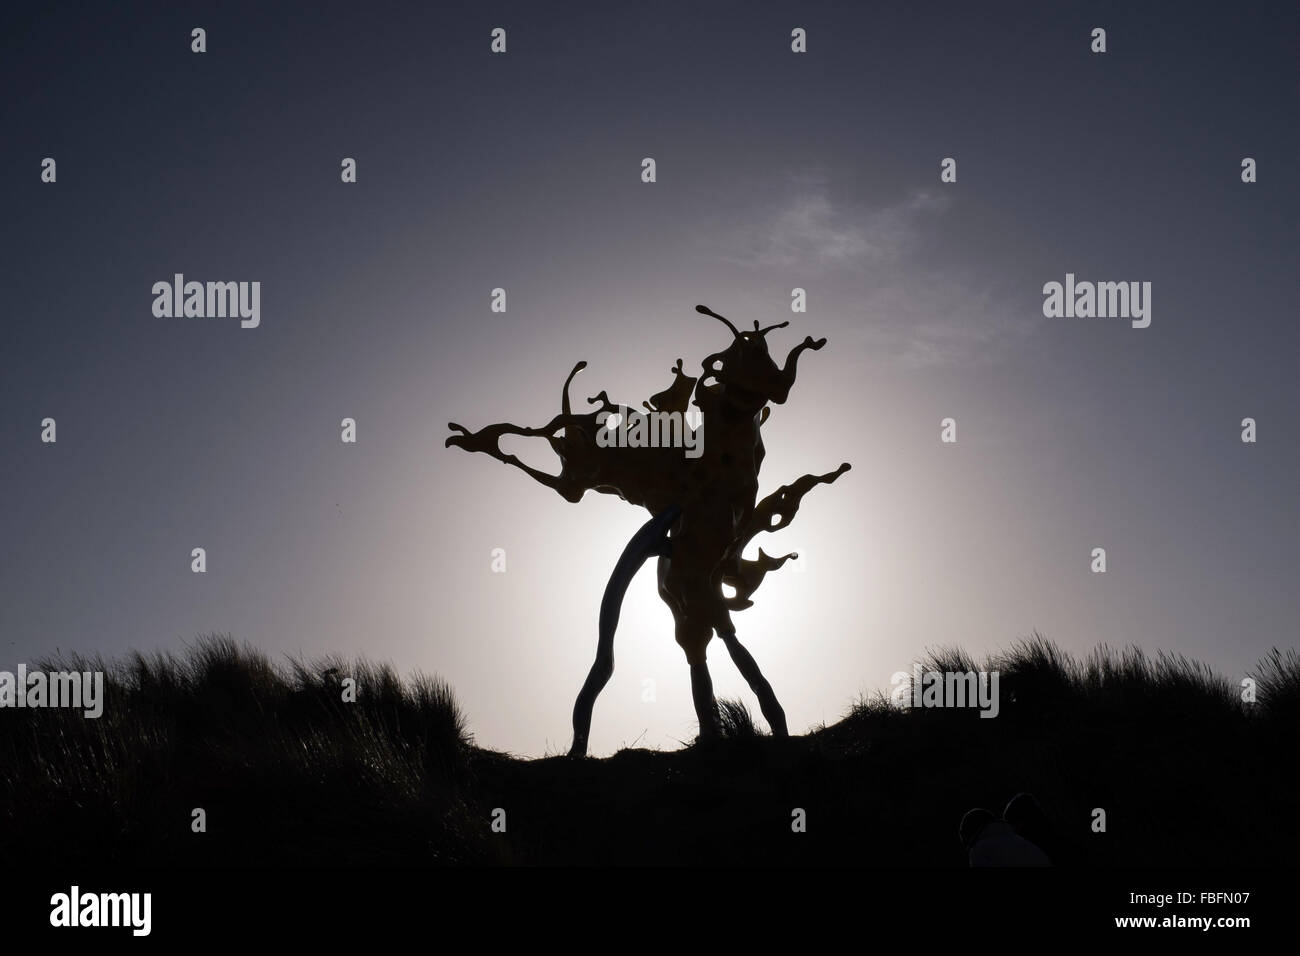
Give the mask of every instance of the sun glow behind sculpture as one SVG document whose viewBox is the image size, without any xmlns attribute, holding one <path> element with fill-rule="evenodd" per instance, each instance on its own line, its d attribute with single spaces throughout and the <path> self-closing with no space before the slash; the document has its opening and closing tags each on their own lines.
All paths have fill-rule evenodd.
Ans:
<svg viewBox="0 0 1300 956">
<path fill-rule="evenodd" d="M 701 740 L 719 735 L 718 709 L 705 651 L 716 633 L 752 690 L 774 735 L 788 735 L 786 713 L 752 655 L 739 641 L 730 614 L 753 606 L 752 596 L 769 573 L 785 566 L 794 556 L 763 551 L 748 559 L 743 555 L 754 536 L 786 528 L 798 513 L 803 497 L 817 485 L 832 483 L 851 467 L 846 461 L 829 473 L 804 475 L 758 500 L 759 474 L 766 452 L 761 430 L 771 413 L 770 403 L 785 404 L 794 384 L 801 353 L 823 349 L 827 340 L 808 337 L 791 349 L 783 368 L 771 360 L 765 336 L 789 325 L 788 321 L 744 332 L 702 304 L 695 310 L 724 324 L 734 337 L 727 349 L 705 356 L 699 377 L 687 374 L 679 357 L 670 386 L 642 403 L 645 411 L 613 403 L 604 389 L 588 400 L 594 411 L 573 412 L 569 387 L 588 363 L 577 361 L 563 383 L 560 413 L 541 427 L 523 427 L 504 422 L 472 431 L 452 421 L 445 445 L 488 455 L 520 470 L 573 503 L 591 489 L 646 508 L 652 516 L 632 538 L 617 561 L 600 606 L 598 653 L 574 707 L 572 756 L 586 755 L 594 703 L 614 671 L 613 643 L 625 595 L 637 571 L 651 556 L 656 558 L 658 593 L 673 614 L 675 640 L 687 657 Z M 538 469 L 500 447 L 503 437 L 544 438 L 562 461 L 559 475 Z M 701 424 L 695 429 L 687 415 L 692 408 L 699 411 Z"/>
</svg>

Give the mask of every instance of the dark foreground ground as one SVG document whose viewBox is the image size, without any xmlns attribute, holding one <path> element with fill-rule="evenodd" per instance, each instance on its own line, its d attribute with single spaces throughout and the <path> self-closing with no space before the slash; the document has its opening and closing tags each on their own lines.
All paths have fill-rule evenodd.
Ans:
<svg viewBox="0 0 1300 956">
<path fill-rule="evenodd" d="M 217 637 L 178 657 L 141 657 L 113 664 L 73 659 L 35 664 L 45 670 L 106 669 L 110 675 L 104 716 L 94 721 L 66 711 L 0 709 L 0 859 L 36 858 L 49 865 L 748 864 L 914 867 L 966 865 L 956 831 L 963 812 L 979 805 L 998 812 L 1017 791 L 1034 792 L 1056 829 L 1049 849 L 1058 866 L 1294 865 L 1300 854 L 1295 763 L 1300 714 L 1300 657 L 1275 652 L 1256 667 L 1258 701 L 1242 702 L 1241 688 L 1184 659 L 1099 650 L 1080 662 L 1038 637 L 978 665 L 956 649 L 931 656 L 926 670 L 1000 670 L 1002 706 L 997 719 L 980 719 L 973 710 L 899 710 L 882 699 L 859 702 L 842 721 L 804 736 L 778 741 L 754 729 L 742 704 L 723 701 L 727 740 L 674 752 L 625 750 L 607 759 L 518 759 L 472 746 L 450 688 L 435 679 L 399 680 L 387 667 L 335 660 L 275 667 L 261 653 Z M 343 703 L 339 680 L 357 678 L 357 701 Z M 192 831 L 194 808 L 206 811 L 206 833 Z M 807 832 L 793 832 L 794 811 L 802 809 Z M 1105 812 L 1105 832 L 1093 830 L 1098 809 Z"/>
</svg>

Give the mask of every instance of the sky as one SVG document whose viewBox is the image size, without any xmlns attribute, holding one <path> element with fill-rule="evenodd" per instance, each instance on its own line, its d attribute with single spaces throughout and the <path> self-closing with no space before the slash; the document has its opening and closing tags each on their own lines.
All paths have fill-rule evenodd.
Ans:
<svg viewBox="0 0 1300 956">
<path fill-rule="evenodd" d="M 0 39 L 4 317 L 0 352 L 0 670 L 61 651 L 178 650 L 215 631 L 283 656 L 357 655 L 448 680 L 480 745 L 530 756 L 567 750 L 573 701 L 594 655 L 603 585 L 646 510 L 592 492 L 576 505 L 491 458 L 444 447 L 448 422 L 542 424 L 559 411 L 560 384 L 578 359 L 589 362 L 571 392 L 636 405 L 730 342 L 725 327 L 692 311 L 701 302 L 741 324 L 792 322 L 767 338 L 779 360 L 806 335 L 827 338 L 765 426 L 760 493 L 848 460 L 854 470 L 810 493 L 791 527 L 750 545 L 802 557 L 769 577 L 735 622 L 799 732 L 835 719 L 930 647 L 958 645 L 979 656 L 1038 632 L 1080 655 L 1102 643 L 1186 654 L 1238 679 L 1270 648 L 1297 646 L 1299 334 L 1298 15 L 1293 5 L 712 3 L 708 4 L 266 4 L 44 5 L 9 12 Z M 590 749 L 681 746 L 697 733 L 686 664 L 648 567 L 629 588 L 616 643 L 616 673 L 596 706 Z M 154 315 L 152 286 L 179 273 L 194 281 L 260 281 L 260 322 Z M 1044 316 L 1044 284 L 1081 280 L 1151 282 L 1151 322 Z M 757 704 L 716 640 L 709 655 L 717 694 Z M 552 473 L 559 465 L 537 441 L 509 447 Z M 192 28 L 206 29 L 207 52 L 191 53 Z M 793 28 L 807 30 L 807 53 L 791 52 Z M 357 182 L 340 181 L 343 158 L 357 160 Z M 1257 182 L 1242 183 L 1242 158 L 1256 159 Z M 952 417 L 958 441 L 940 442 L 940 421 Z M 1093 28 L 1106 29 L 1107 52 L 1091 52 Z M 791 313 L 793 288 L 806 290 L 807 312 Z M 57 442 L 41 442 L 43 418 L 56 419 Z M 1091 571 L 1093 548 L 1106 548 L 1107 572 Z M 492 289 L 506 289 L 507 312 L 491 311 Z M 1257 442 L 1241 442 L 1244 417 L 1257 421 Z M 193 548 L 206 549 L 207 571 L 191 572 Z M 339 440 L 346 417 L 357 421 L 357 442 Z M 506 29 L 506 53 L 490 51 L 495 27 Z M 940 181 L 943 159 L 956 159 L 956 182 Z"/>
</svg>

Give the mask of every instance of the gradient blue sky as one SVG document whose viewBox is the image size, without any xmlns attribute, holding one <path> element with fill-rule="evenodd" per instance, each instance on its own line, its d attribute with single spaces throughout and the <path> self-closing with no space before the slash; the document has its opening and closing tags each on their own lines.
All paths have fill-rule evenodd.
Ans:
<svg viewBox="0 0 1300 956">
<path fill-rule="evenodd" d="M 725 328 L 691 312 L 700 301 L 741 323 L 793 321 L 768 339 L 780 355 L 807 334 L 829 338 L 767 424 L 763 490 L 847 459 L 855 470 L 810 494 L 791 529 L 755 543 L 803 554 L 804 570 L 773 573 L 736 624 L 785 704 L 793 732 L 833 718 L 933 644 L 991 651 L 1035 629 L 1078 652 L 1102 642 L 1181 651 L 1238 677 L 1270 647 L 1297 645 L 1297 427 L 1297 15 L 1294 5 L 741 3 L 650 5 L 402 4 L 48 6 L 9 13 L 1 36 L 5 317 L 0 334 L 0 668 L 51 652 L 175 648 L 205 632 L 228 632 L 273 654 L 355 653 L 443 675 L 455 686 L 481 744 L 531 755 L 568 747 L 570 707 L 594 653 L 600 589 L 644 512 L 604 495 L 573 505 L 493 460 L 443 448 L 447 422 L 541 424 L 558 411 L 560 384 L 576 359 L 589 361 L 573 392 L 637 404 L 729 341 Z M 631 588 L 617 641 L 617 674 L 595 710 L 593 753 L 632 743 L 673 748 L 696 732 L 685 663 L 648 570 Z M 1042 286 L 1070 271 L 1084 279 L 1152 281 L 1153 324 L 1042 317 Z M 153 317 L 151 286 L 178 271 L 193 279 L 261 281 L 262 323 Z M 716 691 L 753 701 L 724 653 L 713 651 Z M 359 160 L 359 183 L 338 182 L 343 156 Z M 1092 27 L 1108 29 L 1109 53 L 1088 52 Z M 208 54 L 188 52 L 193 26 L 208 30 Z M 808 289 L 809 313 L 789 314 L 794 286 Z M 494 26 L 508 29 L 509 53 L 488 52 Z M 958 419 L 958 444 L 938 442 L 943 417 Z M 1259 183 L 1240 182 L 1241 157 L 1258 159 Z M 343 416 L 358 420 L 358 444 L 338 441 Z M 1089 573 L 1094 546 L 1108 549 L 1109 573 Z M 939 183 L 939 161 L 957 158 L 958 183 Z M 808 29 L 809 53 L 788 51 L 794 26 Z M 58 419 L 58 444 L 39 442 L 43 417 Z M 1238 440 L 1244 416 L 1259 421 L 1258 444 Z M 58 159 L 58 183 L 38 181 L 43 157 Z M 194 546 L 208 549 L 208 573 L 189 572 Z M 507 288 L 509 312 L 488 311 L 495 286 Z M 658 183 L 639 181 L 644 156 L 657 159 Z M 507 549 L 507 573 L 490 572 L 494 547 Z"/>
</svg>

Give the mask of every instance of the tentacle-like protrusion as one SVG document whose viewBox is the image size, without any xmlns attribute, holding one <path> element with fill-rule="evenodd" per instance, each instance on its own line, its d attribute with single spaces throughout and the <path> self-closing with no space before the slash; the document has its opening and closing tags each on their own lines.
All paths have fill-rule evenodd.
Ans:
<svg viewBox="0 0 1300 956">
<path fill-rule="evenodd" d="M 736 338 L 740 338 L 741 334 L 737 328 L 726 318 L 715 312 L 703 305 L 697 305 L 696 310 L 698 313 L 710 316 L 724 323 L 731 331 Z"/>
<path fill-rule="evenodd" d="M 726 606 L 730 611 L 740 611 L 754 605 L 749 598 L 762 582 L 767 573 L 781 567 L 789 560 L 797 560 L 798 554 L 792 553 L 778 557 L 767 555 L 760 547 L 758 558 L 754 560 L 742 559 L 738 562 L 739 574 L 723 574 L 722 583 L 735 588 L 735 596 L 723 599 Z"/>
<path fill-rule="evenodd" d="M 583 489 L 574 485 L 562 471 L 559 475 L 549 474 L 525 464 L 516 455 L 504 453 L 499 446 L 500 439 L 507 435 L 526 437 L 544 437 L 554 446 L 557 440 L 554 436 L 560 429 L 585 425 L 584 416 L 559 415 L 540 428 L 522 427 L 507 423 L 493 424 L 472 433 L 458 423 L 449 423 L 449 428 L 460 433 L 448 437 L 445 441 L 445 447 L 458 447 L 471 452 L 480 452 L 521 470 L 540 483 L 555 490 L 568 500 L 574 502 L 581 499 Z"/>
<path fill-rule="evenodd" d="M 795 346 L 788 354 L 785 366 L 780 370 L 778 382 L 769 397 L 771 401 L 777 404 L 784 404 L 788 397 L 789 392 L 795 381 L 799 356 L 806 350 L 819 350 L 824 347 L 827 341 L 825 337 L 815 340 L 810 335 L 801 343 Z"/>
<path fill-rule="evenodd" d="M 562 393 L 562 414 L 567 415 L 571 415 L 571 410 L 569 394 L 569 387 L 574 377 L 587 366 L 587 361 L 579 361 L 575 365 L 564 382 Z"/>
<path fill-rule="evenodd" d="M 670 370 L 674 377 L 673 384 L 667 389 L 651 396 L 649 400 L 642 403 L 644 407 L 652 411 L 660 411 L 684 413 L 687 411 L 697 379 L 685 373 L 683 369 L 683 359 L 678 357 L 675 368 Z"/>
<path fill-rule="evenodd" d="M 802 498 L 817 484 L 831 483 L 852 467 L 846 461 L 835 470 L 822 475 L 805 475 L 790 484 L 781 487 L 757 504 L 743 533 L 737 538 L 737 542 L 746 542 L 760 531 L 778 531 L 789 525 L 797 512 Z"/>
</svg>

